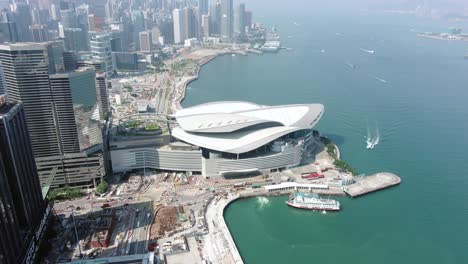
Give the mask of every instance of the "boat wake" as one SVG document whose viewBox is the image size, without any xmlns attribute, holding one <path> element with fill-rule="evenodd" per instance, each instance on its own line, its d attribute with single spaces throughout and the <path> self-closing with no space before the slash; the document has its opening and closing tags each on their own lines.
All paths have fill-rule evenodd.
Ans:
<svg viewBox="0 0 468 264">
<path fill-rule="evenodd" d="M 367 123 L 367 130 L 366 147 L 368 149 L 372 149 L 380 143 L 380 133 L 377 122 L 376 121 L 375 128 L 375 136 L 373 136 L 371 135 L 369 126 Z"/>
<path fill-rule="evenodd" d="M 352 69 L 355 70 L 356 69 L 356 65 L 351 63 L 352 62 L 346 62 L 346 65 Z"/>
<path fill-rule="evenodd" d="M 257 197 L 257 200 L 260 206 L 260 208 L 262 208 L 269 204 L 270 202 L 268 198 L 264 197 Z"/>
<path fill-rule="evenodd" d="M 383 83 L 387 83 L 387 81 L 381 78 L 374 76 L 375 79 Z"/>
<path fill-rule="evenodd" d="M 359 49 L 362 51 L 370 54 L 374 54 L 376 52 L 374 50 L 370 50 L 362 48 Z"/>
</svg>

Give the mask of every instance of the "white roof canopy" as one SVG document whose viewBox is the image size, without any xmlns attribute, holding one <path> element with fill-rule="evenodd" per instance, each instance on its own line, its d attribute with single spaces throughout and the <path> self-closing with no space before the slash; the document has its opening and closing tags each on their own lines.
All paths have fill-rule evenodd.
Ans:
<svg viewBox="0 0 468 264">
<path fill-rule="evenodd" d="M 278 106 L 263 106 L 246 102 L 215 102 L 192 107 L 177 111 L 175 115 L 179 126 L 174 129 L 172 135 L 178 139 L 194 145 L 223 152 L 233 153 L 238 154 L 250 151 L 260 147 L 276 139 L 296 131 L 308 129 L 312 129 L 319 122 L 324 110 L 324 106 L 320 104 L 302 104 Z"/>
</svg>

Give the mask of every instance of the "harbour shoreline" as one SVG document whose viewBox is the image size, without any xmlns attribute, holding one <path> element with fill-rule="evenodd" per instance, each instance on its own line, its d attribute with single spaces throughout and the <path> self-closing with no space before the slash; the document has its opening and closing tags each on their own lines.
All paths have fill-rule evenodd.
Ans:
<svg viewBox="0 0 468 264">
<path fill-rule="evenodd" d="M 199 60 L 197 64 L 195 75 L 191 76 L 185 76 L 186 80 L 184 80 L 180 87 L 176 87 L 176 92 L 180 92 L 180 96 L 174 99 L 172 103 L 174 106 L 174 111 L 178 110 L 183 109 L 182 104 L 186 96 L 186 92 L 189 84 L 195 80 L 199 79 L 199 74 L 203 66 L 204 66 L 213 60 L 217 58 L 222 56 L 235 54 L 238 55 L 247 56 L 250 52 L 239 50 L 225 50 L 216 54 L 207 56 Z"/>
</svg>

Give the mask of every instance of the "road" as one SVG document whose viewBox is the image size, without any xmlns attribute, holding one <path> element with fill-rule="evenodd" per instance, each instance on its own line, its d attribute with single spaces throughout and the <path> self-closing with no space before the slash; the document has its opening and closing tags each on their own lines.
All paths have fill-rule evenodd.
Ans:
<svg viewBox="0 0 468 264">
<path fill-rule="evenodd" d="M 140 203 L 134 208 L 140 211 L 135 215 L 133 234 L 132 239 L 130 245 L 130 249 L 127 255 L 138 254 L 143 254 L 147 251 L 146 247 L 147 233 L 149 226 L 149 222 L 151 217 L 147 217 L 148 213 L 151 213 L 152 204 L 150 202 L 146 203 Z"/>
</svg>

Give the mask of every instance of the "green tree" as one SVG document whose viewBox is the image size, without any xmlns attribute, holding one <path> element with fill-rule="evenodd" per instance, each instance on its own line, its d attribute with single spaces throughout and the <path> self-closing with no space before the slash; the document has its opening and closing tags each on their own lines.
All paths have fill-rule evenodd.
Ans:
<svg viewBox="0 0 468 264">
<path fill-rule="evenodd" d="M 96 191 L 97 194 L 102 194 L 106 192 L 108 190 L 109 186 L 107 182 L 103 181 L 101 181 L 101 183 L 97 186 Z"/>
</svg>

